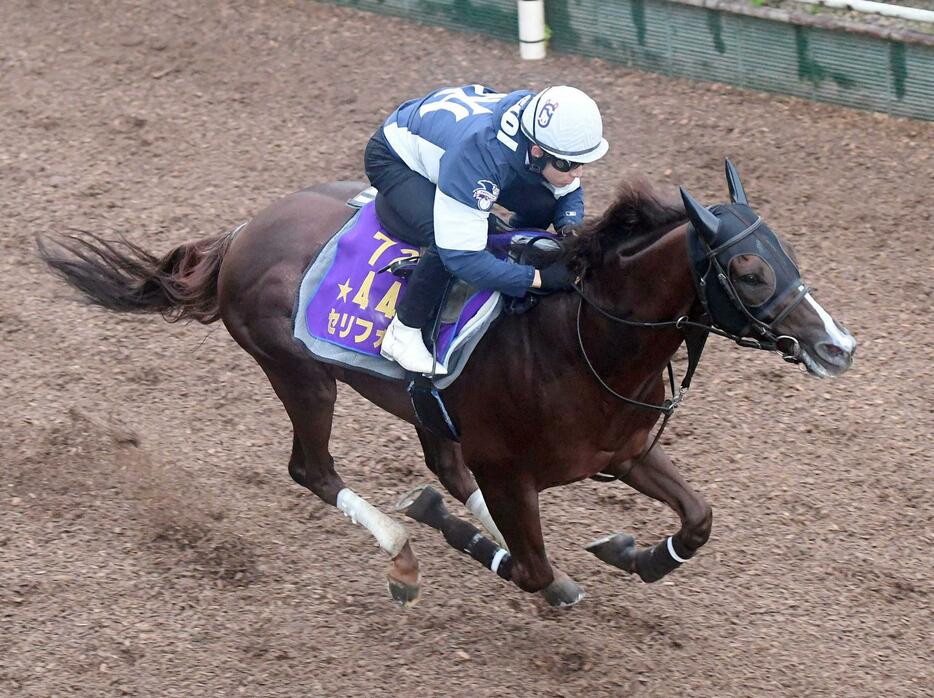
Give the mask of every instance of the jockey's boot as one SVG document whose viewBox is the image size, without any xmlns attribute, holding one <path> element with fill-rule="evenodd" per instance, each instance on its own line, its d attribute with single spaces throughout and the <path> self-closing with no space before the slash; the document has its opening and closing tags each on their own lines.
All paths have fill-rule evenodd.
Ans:
<svg viewBox="0 0 934 698">
<path fill-rule="evenodd" d="M 442 375 L 446 374 L 446 369 L 439 364 L 435 364 L 432 355 L 426 347 L 420 329 L 409 327 L 399 321 L 398 317 L 394 317 L 387 329 L 382 342 L 380 352 L 383 357 L 394 361 L 408 371 L 426 374 Z"/>
</svg>

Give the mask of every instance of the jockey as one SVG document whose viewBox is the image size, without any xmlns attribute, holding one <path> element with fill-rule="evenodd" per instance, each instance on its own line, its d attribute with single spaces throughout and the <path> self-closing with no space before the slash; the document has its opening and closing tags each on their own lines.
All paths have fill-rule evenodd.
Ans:
<svg viewBox="0 0 934 698">
<path fill-rule="evenodd" d="M 609 145 L 602 135 L 602 120 L 596 103 L 582 91 L 569 86 L 554 86 L 537 93 L 524 90 L 503 94 L 477 84 L 436 90 L 423 98 L 405 102 L 389 116 L 368 143 L 365 152 L 366 175 L 377 190 L 376 212 L 386 230 L 404 241 L 426 248 L 408 281 L 407 287 L 381 343 L 381 354 L 413 372 L 431 373 L 435 363 L 423 340 L 422 330 L 429 326 L 451 275 L 473 285 L 521 298 L 529 289 L 558 290 L 569 287 L 568 273 L 561 264 L 540 269 L 499 260 L 486 250 L 489 212 L 496 202 L 513 212 L 512 226 L 547 229 L 550 224 L 560 234 L 567 234 L 583 221 L 584 207 L 580 178 L 584 165 L 604 156 Z"/>
</svg>

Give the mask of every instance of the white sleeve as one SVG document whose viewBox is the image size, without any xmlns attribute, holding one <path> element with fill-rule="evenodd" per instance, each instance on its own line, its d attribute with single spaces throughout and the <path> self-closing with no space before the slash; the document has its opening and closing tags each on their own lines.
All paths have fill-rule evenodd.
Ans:
<svg viewBox="0 0 934 698">
<path fill-rule="evenodd" d="M 546 181 L 544 184 L 553 194 L 556 200 L 561 198 L 561 197 L 574 191 L 581 187 L 580 178 L 575 178 L 571 184 L 559 188 L 555 187 Z"/>
<path fill-rule="evenodd" d="M 437 187 L 434 202 L 434 211 L 435 241 L 437 246 L 448 250 L 479 251 L 484 250 L 487 244 L 488 222 L 489 213 L 468 206 L 445 194 Z"/>
</svg>

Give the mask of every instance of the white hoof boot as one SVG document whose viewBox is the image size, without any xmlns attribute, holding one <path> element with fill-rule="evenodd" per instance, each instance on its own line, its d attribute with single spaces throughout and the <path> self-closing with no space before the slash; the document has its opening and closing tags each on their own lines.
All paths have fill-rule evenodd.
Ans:
<svg viewBox="0 0 934 698">
<path fill-rule="evenodd" d="M 435 364 L 432 355 L 425 346 L 420 329 L 409 327 L 400 322 L 397 318 L 393 318 L 385 333 L 381 346 L 380 352 L 383 357 L 394 361 L 408 371 L 417 373 L 443 375 L 447 371 L 439 364 Z"/>
</svg>

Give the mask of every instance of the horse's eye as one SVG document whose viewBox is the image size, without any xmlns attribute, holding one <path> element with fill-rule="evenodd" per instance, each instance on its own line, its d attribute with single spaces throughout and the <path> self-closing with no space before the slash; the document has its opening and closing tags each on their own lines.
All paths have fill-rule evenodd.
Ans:
<svg viewBox="0 0 934 698">
<path fill-rule="evenodd" d="M 750 273 L 740 276 L 740 281 L 746 284 L 753 285 L 757 285 L 761 283 L 759 277 L 755 274 Z"/>
</svg>

